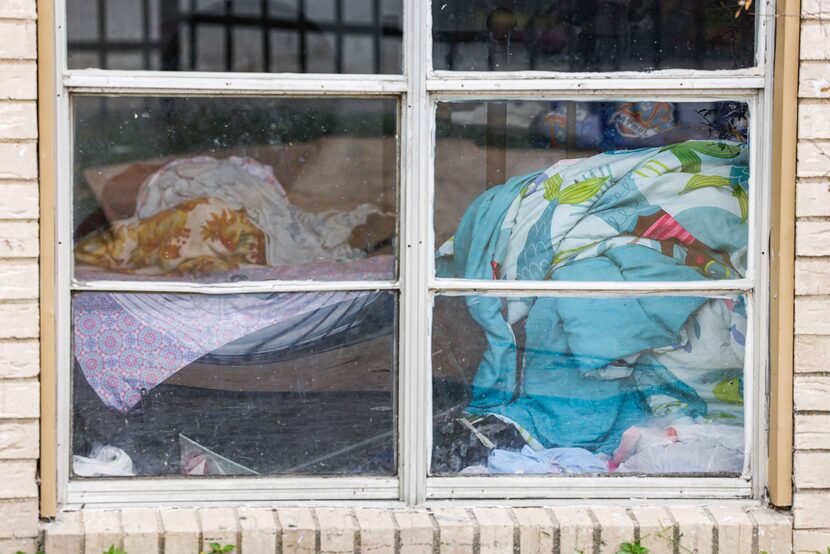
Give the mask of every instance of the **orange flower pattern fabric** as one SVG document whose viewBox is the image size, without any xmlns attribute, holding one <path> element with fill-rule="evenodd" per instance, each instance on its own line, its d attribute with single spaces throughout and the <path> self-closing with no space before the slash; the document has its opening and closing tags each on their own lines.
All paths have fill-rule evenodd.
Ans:
<svg viewBox="0 0 830 554">
<path fill-rule="evenodd" d="M 80 241 L 76 246 L 76 261 L 112 271 L 151 275 L 167 275 L 206 274 L 237 269 L 243 265 L 265 265 L 265 233 L 251 222 L 244 209 L 233 209 L 217 198 L 197 198 L 185 201 L 145 219 L 132 218 L 114 222 L 110 229 L 96 233 Z"/>
</svg>

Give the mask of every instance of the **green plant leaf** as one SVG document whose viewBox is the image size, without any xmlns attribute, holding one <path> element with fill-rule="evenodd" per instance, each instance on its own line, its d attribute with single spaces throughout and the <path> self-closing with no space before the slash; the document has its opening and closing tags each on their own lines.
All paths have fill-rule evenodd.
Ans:
<svg viewBox="0 0 830 554">
<path fill-rule="evenodd" d="M 542 184 L 544 191 L 544 200 L 551 201 L 559 197 L 561 185 L 563 181 L 561 175 L 557 173 L 547 178 Z"/>
<path fill-rule="evenodd" d="M 587 201 L 596 195 L 602 188 L 609 177 L 594 177 L 574 184 L 564 189 L 559 195 L 559 200 L 560 204 L 578 204 Z"/>
<path fill-rule="evenodd" d="M 730 183 L 730 179 L 726 177 L 711 175 L 696 174 L 689 179 L 684 188 L 680 193 L 682 195 L 702 188 L 711 187 L 719 187 L 728 186 Z"/>
</svg>

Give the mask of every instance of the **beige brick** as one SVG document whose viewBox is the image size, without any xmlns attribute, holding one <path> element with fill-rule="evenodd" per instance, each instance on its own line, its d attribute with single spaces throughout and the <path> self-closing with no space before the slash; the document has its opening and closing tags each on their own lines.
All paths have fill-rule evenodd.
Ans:
<svg viewBox="0 0 830 554">
<path fill-rule="evenodd" d="M 198 551 L 199 547 L 200 529 L 196 509 L 165 509 L 160 512 L 163 531 L 163 552 L 189 553 Z"/>
<path fill-rule="evenodd" d="M 37 381 L 31 380 L 24 381 L 0 381 L 0 419 L 29 418 L 37 418 L 39 415 L 39 386 Z"/>
<path fill-rule="evenodd" d="M 85 554 L 100 554 L 108 549 L 112 546 L 122 548 L 122 533 L 120 513 L 116 511 L 92 510 L 85 510 L 82 512 L 83 522 L 83 526 L 85 534 L 84 549 Z"/>
<path fill-rule="evenodd" d="M 797 488 L 830 488 L 830 453 L 820 452 L 811 452 L 796 452 L 794 455 L 794 483 Z"/>
<path fill-rule="evenodd" d="M 274 554 L 277 550 L 278 541 L 280 533 L 277 523 L 275 511 L 270 508 L 262 508 L 244 507 L 238 509 L 240 532 L 240 541 L 239 550 L 245 554 Z"/>
<path fill-rule="evenodd" d="M 830 255 L 830 222 L 822 221 L 801 221 L 796 224 L 796 254 L 799 256 L 826 256 Z"/>
<path fill-rule="evenodd" d="M 794 360 L 794 369 L 796 373 L 810 373 L 830 371 L 830 336 L 813 336 L 806 335 L 795 337 L 794 346 L 795 351 Z"/>
<path fill-rule="evenodd" d="M 10 143 L 0 143 L 0 179 L 11 179 L 15 180 L 26 179 L 33 179 L 37 178 L 37 145 L 32 142 L 14 142 Z M 2 36 L 2 22 L 0 22 L 0 36 Z"/>
<path fill-rule="evenodd" d="M 33 499 L 32 500 L 10 501 L 0 502 L 0 535 L 0 539 L 15 539 L 37 537 L 39 532 L 39 516 L 37 500 Z"/>
<path fill-rule="evenodd" d="M 36 2 L 33 0 L 3 0 L 0 4 L 0 19 L 12 19 L 16 18 L 27 19 L 34 19 L 36 16 Z"/>
<path fill-rule="evenodd" d="M 313 553 L 317 551 L 317 529 L 311 509 L 305 508 L 284 508 L 277 511 L 281 528 L 282 536 L 281 541 L 283 554 L 302 553 Z"/>
<path fill-rule="evenodd" d="M 551 510 L 558 524 L 560 541 L 560 552 L 569 553 L 580 551 L 584 554 L 594 554 L 594 524 L 590 514 L 585 507 L 556 507 Z"/>
<path fill-rule="evenodd" d="M 830 299 L 823 298 L 802 297 L 795 299 L 795 330 L 796 334 L 809 334 L 826 335 L 830 334 Z"/>
<path fill-rule="evenodd" d="M 801 139 L 826 139 L 830 138 L 830 104 L 808 104 L 801 102 L 798 109 L 798 137 Z M 830 32 L 830 26 L 825 29 Z"/>
<path fill-rule="evenodd" d="M 2 52 L 0 50 L 0 58 L 7 59 L 36 59 L 36 24 L 32 21 L 0 21 L 0 37 L 4 37 Z"/>
<path fill-rule="evenodd" d="M 802 182 L 797 183 L 796 192 L 796 215 L 799 217 L 824 216 L 830 216 L 830 181 L 814 182 Z"/>
<path fill-rule="evenodd" d="M 809 21 L 805 21 L 801 27 L 801 41 L 800 56 L 802 60 L 826 60 L 830 59 L 830 24 Z"/>
<path fill-rule="evenodd" d="M 794 444 L 796 449 L 801 450 L 820 450 L 827 449 L 830 444 L 830 415 L 816 415 L 818 414 L 804 415 L 798 414 L 795 417 L 794 430 Z"/>
<path fill-rule="evenodd" d="M 423 511 L 409 510 L 404 511 L 396 511 L 394 515 L 399 531 L 400 554 L 432 554 L 433 550 L 434 536 L 434 529 L 432 519 L 429 513 Z"/>
<path fill-rule="evenodd" d="M 513 513 L 519 527 L 519 553 L 524 554 L 538 554 L 551 552 L 557 540 L 558 528 L 554 524 L 544 508 L 514 508 Z"/>
<path fill-rule="evenodd" d="M 35 341 L 7 341 L 5 342 L 0 342 L 0 379 L 6 378 L 14 378 L 18 379 L 32 377 L 36 377 L 39 372 L 39 344 Z"/>
<path fill-rule="evenodd" d="M 389 510 L 366 508 L 359 508 L 354 511 L 360 534 L 360 554 L 377 554 L 389 552 L 394 552 L 396 543 L 395 532 L 395 522 Z"/>
<path fill-rule="evenodd" d="M 211 544 L 217 543 L 222 547 L 229 545 L 238 546 L 238 529 L 237 516 L 234 509 L 230 508 L 205 508 L 198 510 L 198 516 L 202 533 L 202 550 L 207 551 L 211 551 Z"/>
<path fill-rule="evenodd" d="M 0 74 L 3 78 L 0 82 L 0 100 L 34 100 L 37 96 L 37 72 L 35 62 L 0 62 Z"/>
<path fill-rule="evenodd" d="M 38 457 L 39 453 L 39 428 L 37 422 L 33 421 L 5 421 L 0 423 L 0 459 L 34 459 Z"/>
<path fill-rule="evenodd" d="M 33 182 L 26 183 L 6 183 L 0 186 L 0 219 L 37 219 L 39 212 L 39 194 L 37 183 Z"/>
<path fill-rule="evenodd" d="M 794 496 L 792 513 L 794 520 L 794 529 L 830 529 L 830 493 L 798 492 Z"/>
<path fill-rule="evenodd" d="M 315 512 L 319 529 L 320 545 L 320 552 L 327 554 L 341 554 L 354 552 L 355 542 L 356 525 L 348 508 L 316 508 Z"/>
<path fill-rule="evenodd" d="M 6 262 L 0 264 L 0 298 L 7 300 L 18 300 L 37 299 L 39 294 L 38 284 L 39 280 L 39 270 L 37 261 L 22 261 Z"/>
<path fill-rule="evenodd" d="M 648 549 L 649 554 L 674 554 L 674 524 L 666 508 L 655 506 L 639 506 L 631 508 L 630 512 L 636 519 L 639 531 L 640 545 Z"/>
<path fill-rule="evenodd" d="M 15 222 L 0 222 L 0 257 L 37 257 L 39 248 L 38 241 L 38 225 L 37 221 L 19 221 Z"/>
<path fill-rule="evenodd" d="M 473 514 L 479 526 L 479 538 L 480 552 L 497 554 L 505 552 L 512 552 L 514 547 L 514 525 L 509 508 L 473 508 Z"/>
<path fill-rule="evenodd" d="M 669 509 L 678 526 L 679 532 L 679 542 L 678 547 L 680 552 L 687 552 L 699 554 L 708 554 L 713 552 L 714 542 L 714 523 L 702 508 L 693 506 L 671 506 Z"/>
<path fill-rule="evenodd" d="M 475 538 L 476 528 L 475 522 L 464 508 L 443 508 L 431 510 L 439 528 L 439 553 L 444 554 L 451 554 L 472 553 Z"/>
<path fill-rule="evenodd" d="M 80 512 L 59 512 L 57 519 L 53 522 L 46 525 L 44 531 L 44 546 L 45 554 L 83 554 L 83 530 Z"/>
<path fill-rule="evenodd" d="M 786 515 L 770 509 L 764 509 L 761 508 L 748 511 L 748 513 L 755 522 L 757 526 L 758 551 L 770 554 L 789 554 L 792 550 L 792 523 L 790 517 Z"/>
<path fill-rule="evenodd" d="M 830 63 L 802 63 L 799 70 L 799 96 L 803 98 L 830 98 Z"/>
<path fill-rule="evenodd" d="M 719 552 L 734 554 L 756 554 L 752 552 L 753 532 L 753 522 L 746 513 L 737 507 L 717 506 L 708 507 L 709 512 L 715 520 L 717 525 L 718 546 Z"/>
<path fill-rule="evenodd" d="M 600 553 L 616 554 L 620 550 L 623 543 L 632 543 L 635 539 L 635 524 L 624 508 L 617 506 L 601 506 L 591 509 L 598 522 L 600 530 Z"/>
<path fill-rule="evenodd" d="M 7 553 L 5 552 L 11 553 L 22 552 L 26 553 L 31 552 L 35 552 L 38 548 L 38 539 L 34 538 L 27 538 L 25 539 L 0 539 L 0 552 Z"/>
<path fill-rule="evenodd" d="M 798 142 L 797 147 L 797 165 L 796 172 L 799 177 L 823 177 L 830 176 L 830 142 L 826 141 L 811 141 L 803 140 Z"/>
<path fill-rule="evenodd" d="M 37 116 L 36 105 L 34 101 L 18 101 L 6 102 L 0 101 L 0 136 L 4 139 L 33 139 L 37 138 Z"/>
<path fill-rule="evenodd" d="M 830 0 L 802 0 L 801 5 L 801 17 L 807 19 L 814 19 L 823 16 L 825 17 L 830 16 Z"/>
<path fill-rule="evenodd" d="M 121 517 L 123 532 L 123 548 L 128 553 L 134 552 L 144 554 L 159 554 L 160 525 L 158 512 L 152 509 L 142 508 L 131 508 L 122 510 Z"/>
<path fill-rule="evenodd" d="M 793 533 L 793 540 L 792 551 L 797 554 L 815 554 L 818 552 L 826 551 L 827 546 L 830 545 L 830 530 L 818 531 L 820 530 L 795 530 Z"/>
<path fill-rule="evenodd" d="M 4 304 L 0 302 L 0 339 L 17 338 L 36 338 L 39 334 L 39 319 L 38 304 L 27 302 L 26 303 Z"/>
<path fill-rule="evenodd" d="M 797 295 L 823 295 L 830 294 L 830 262 L 826 259 L 819 259 L 801 258 L 796 261 L 795 291 Z"/>
<path fill-rule="evenodd" d="M 826 376 L 802 375 L 796 375 L 794 381 L 794 403 L 796 411 L 823 411 L 830 412 L 830 402 L 827 401 L 830 396 L 830 377 Z"/>
</svg>

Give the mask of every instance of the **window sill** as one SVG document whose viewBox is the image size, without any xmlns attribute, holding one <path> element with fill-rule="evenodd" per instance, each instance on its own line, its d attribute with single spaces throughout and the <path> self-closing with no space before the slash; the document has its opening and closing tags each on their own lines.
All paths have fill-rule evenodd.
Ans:
<svg viewBox="0 0 830 554">
<path fill-rule="evenodd" d="M 651 552 L 774 553 L 792 552 L 792 527 L 789 515 L 756 505 L 741 505 L 725 502 L 702 507 L 686 504 L 626 506 L 610 505 L 507 508 L 443 506 L 426 509 L 349 507 L 290 507 L 186 508 L 172 509 L 132 508 L 118 511 L 87 509 L 61 512 L 55 522 L 45 525 L 45 551 L 72 554 L 103 551 L 115 544 L 131 554 L 180 553 L 210 550 L 209 543 L 232 544 L 243 554 L 286 552 L 527 552 L 617 552 L 621 544 L 637 540 Z"/>
</svg>

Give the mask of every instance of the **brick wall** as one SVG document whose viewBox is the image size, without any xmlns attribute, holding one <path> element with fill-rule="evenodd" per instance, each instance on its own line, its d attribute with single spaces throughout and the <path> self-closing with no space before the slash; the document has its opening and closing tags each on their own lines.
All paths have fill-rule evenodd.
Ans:
<svg viewBox="0 0 830 554">
<path fill-rule="evenodd" d="M 35 0 L 0 0 L 0 235 L 0 484 L 0 552 L 35 552 L 38 530 L 35 470 L 38 453 L 38 232 L 36 89 L 36 25 Z M 803 0 L 798 154 L 795 423 L 795 460 L 794 549 L 799 552 L 824 551 L 830 544 L 830 346 L 830 0 Z M 229 512 L 91 512 L 66 521 L 80 526 L 73 536 L 82 541 L 81 523 L 92 538 L 86 546 L 108 543 L 139 544 L 142 539 L 157 546 L 160 530 L 165 530 L 164 544 L 214 538 L 214 529 L 233 528 L 227 540 L 290 542 L 307 519 L 316 541 L 375 542 L 394 541 L 399 545 L 417 544 L 421 537 L 427 550 L 468 533 L 455 519 L 460 518 L 478 531 L 468 538 L 480 545 L 501 541 L 564 541 L 579 535 L 581 513 L 588 541 L 619 531 L 621 537 L 633 533 L 627 520 L 615 525 L 614 514 L 603 508 L 593 512 L 567 511 L 557 520 L 554 512 L 512 512 L 464 511 L 454 514 L 415 512 L 320 512 L 290 511 L 278 516 L 270 512 L 237 513 Z M 702 531 L 686 530 L 688 539 L 712 537 L 713 525 L 727 534 L 729 527 L 717 526 L 717 514 L 696 512 Z M 637 534 L 642 536 L 643 518 L 666 516 L 660 507 L 636 513 Z M 669 519 L 677 527 L 682 509 L 672 509 Z M 755 522 L 754 541 L 763 536 L 761 522 Z M 339 518 L 346 522 L 329 530 L 330 522 Z M 556 527 L 550 536 L 538 530 Z"/>
<path fill-rule="evenodd" d="M 830 109 L 830 0 L 802 0 L 801 58 L 799 96 L 797 188 L 795 389 L 794 520 L 794 551 L 799 552 L 825 552 L 830 543 Z"/>
<path fill-rule="evenodd" d="M 0 0 L 0 146 L 0 484 L 0 552 L 35 551 L 38 530 L 36 468 L 38 453 L 39 373 L 38 318 L 38 224 L 36 64 L 36 0 Z"/>
</svg>

